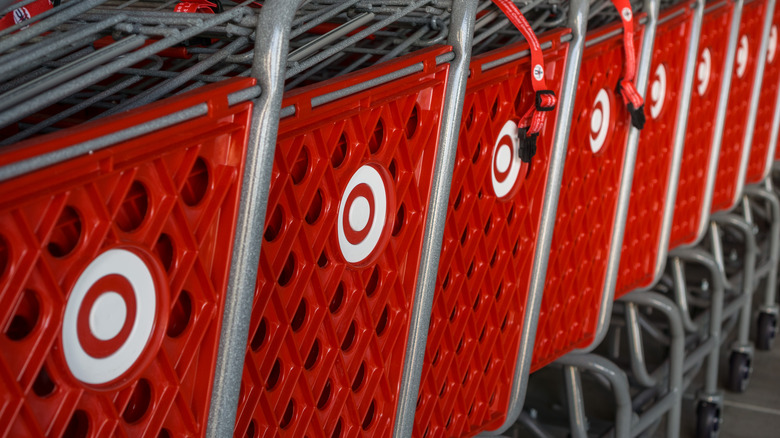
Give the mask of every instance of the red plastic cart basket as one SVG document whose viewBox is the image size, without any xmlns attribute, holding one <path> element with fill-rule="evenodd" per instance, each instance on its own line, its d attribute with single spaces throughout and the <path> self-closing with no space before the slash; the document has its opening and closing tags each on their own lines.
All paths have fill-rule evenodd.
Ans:
<svg viewBox="0 0 780 438">
<path fill-rule="evenodd" d="M 716 126 L 716 115 L 721 98 L 720 94 L 726 62 L 729 38 L 723 36 L 723 29 L 730 29 L 735 4 L 730 1 L 723 1 L 706 8 L 704 12 L 697 60 L 698 64 L 689 109 L 688 121 L 675 205 L 675 210 L 669 245 L 670 249 L 682 246 L 695 245 L 704 236 L 712 198 L 712 192 L 715 182 L 720 145 L 713 147 Z"/>
<path fill-rule="evenodd" d="M 66 436 L 70 437 L 203 435 L 206 424 L 227 280 L 251 109 L 251 103 L 228 105 L 228 95 L 254 85 L 254 79 L 238 79 L 213 85 L 124 114 L 5 148 L 0 155 L 0 194 L 0 344 L 0 420 L 3 436 Z M 178 120 L 162 128 L 148 127 L 172 117 Z M 50 166 L 28 171 L 40 159 L 49 160 Z M 144 132 L 127 133 L 130 128 Z"/>
<path fill-rule="evenodd" d="M 777 110 L 778 90 L 780 86 L 780 60 L 778 60 L 778 32 L 780 24 L 780 7 L 775 6 L 768 42 L 766 58 L 753 137 L 745 183 L 754 184 L 763 181 L 769 173 L 776 150 L 777 138 L 772 138 L 772 134 L 777 132 L 775 117 Z"/>
<path fill-rule="evenodd" d="M 354 73 L 287 93 L 283 107 L 295 106 L 295 115 L 281 119 L 272 177 L 244 370 L 235 433 L 241 436 L 389 436 L 392 432 L 397 408 L 435 160 L 449 64 L 437 62 L 437 56 L 451 52 L 450 47 L 438 46 Z M 341 92 L 370 81 L 378 85 L 356 93 Z M 315 102 L 329 96 L 339 96 L 319 106 Z M 413 73 L 398 76 L 405 69 Z"/>
<path fill-rule="evenodd" d="M 650 287 L 658 280 L 665 266 L 668 233 L 674 206 L 673 202 L 679 174 L 679 162 L 683 146 L 682 141 L 677 141 L 677 133 L 689 103 L 681 104 L 686 87 L 689 95 L 691 84 L 685 82 L 686 68 L 693 68 L 694 59 L 688 60 L 689 47 L 693 37 L 696 2 L 686 1 L 660 12 L 656 30 L 645 111 L 648 117 L 639 141 L 629 206 L 625 227 L 622 250 L 615 292 L 615 299 L 633 290 Z"/>
<path fill-rule="evenodd" d="M 515 60 L 512 56 L 528 50 L 528 43 L 522 42 L 473 58 L 471 63 L 445 230 L 416 415 L 414 434 L 419 437 L 450 436 L 470 436 L 482 431 L 498 429 L 505 422 L 518 360 L 518 350 L 528 337 L 523 328 L 538 232 L 542 219 L 542 205 L 546 190 L 557 190 L 546 186 L 555 129 L 556 111 L 549 114 L 531 165 L 521 162 L 517 152 L 517 122 L 535 102 L 531 81 L 531 60 L 527 55 Z M 563 28 L 540 36 L 540 44 L 551 46 L 544 51 L 546 82 L 560 96 L 568 45 L 560 40 L 571 31 Z"/>
<path fill-rule="evenodd" d="M 726 211 L 732 209 L 738 201 L 743 188 L 751 145 L 744 144 L 745 133 L 748 128 L 749 109 L 756 73 L 762 36 L 764 14 L 767 6 L 767 0 L 753 0 L 744 4 L 741 16 L 740 28 L 731 84 L 729 92 L 726 119 L 720 151 L 717 174 L 712 201 L 711 212 Z"/>
<path fill-rule="evenodd" d="M 544 292 L 539 317 L 531 371 L 535 371 L 570 351 L 588 346 L 596 335 L 615 220 L 617 204 L 624 164 L 633 165 L 634 156 L 626 156 L 630 116 L 621 98 L 615 91 L 623 72 L 624 58 L 621 23 L 617 22 L 589 34 L 586 40 L 575 101 L 575 107 L 555 223 L 555 228 L 549 256 Z M 635 46 L 641 46 L 643 26 L 637 25 L 635 36 Z M 635 24 L 640 20 L 634 16 Z"/>
</svg>

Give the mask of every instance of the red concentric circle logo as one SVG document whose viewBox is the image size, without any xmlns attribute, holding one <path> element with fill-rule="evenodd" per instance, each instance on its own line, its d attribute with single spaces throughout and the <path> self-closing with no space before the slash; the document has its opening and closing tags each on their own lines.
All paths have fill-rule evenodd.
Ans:
<svg viewBox="0 0 780 438">
<path fill-rule="evenodd" d="M 358 265 L 367 263 L 382 250 L 387 242 L 392 223 L 391 214 L 395 209 L 394 204 L 394 198 L 391 194 L 392 188 L 389 176 L 384 169 L 373 164 L 364 164 L 351 177 L 346 187 L 339 204 L 337 227 L 338 244 L 344 259 L 349 263 Z"/>
<path fill-rule="evenodd" d="M 74 377 L 85 384 L 103 386 L 129 376 L 134 366 L 153 356 L 155 330 L 164 325 L 168 310 L 168 293 L 167 284 L 162 278 L 162 270 L 153 258 L 141 251 L 127 248 L 114 248 L 104 252 L 94 259 L 80 274 L 69 295 L 65 310 L 62 328 L 62 347 L 66 363 Z"/>
<path fill-rule="evenodd" d="M 494 193 L 497 198 L 504 198 L 510 196 L 515 187 L 520 175 L 528 172 L 521 172 L 527 165 L 520 160 L 519 151 L 518 126 L 514 121 L 509 120 L 504 125 L 499 133 L 497 140 L 494 147 L 491 159 L 491 180 Z"/>
</svg>

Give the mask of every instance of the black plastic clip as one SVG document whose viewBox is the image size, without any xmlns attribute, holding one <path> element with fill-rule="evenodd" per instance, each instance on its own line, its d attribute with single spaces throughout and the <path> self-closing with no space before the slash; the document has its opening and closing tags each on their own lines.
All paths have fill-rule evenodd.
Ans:
<svg viewBox="0 0 780 438">
<path fill-rule="evenodd" d="M 646 117 L 644 113 L 644 103 L 638 108 L 634 108 L 633 104 L 627 103 L 627 108 L 631 116 L 631 121 L 633 126 L 638 129 L 642 130 L 644 126 L 646 121 Z"/>
<path fill-rule="evenodd" d="M 551 111 L 555 109 L 555 102 L 551 105 L 547 106 L 543 106 L 542 101 L 542 95 L 550 95 L 555 97 L 554 91 L 550 90 L 536 90 L 535 105 L 535 110 L 543 112 L 547 112 Z"/>
<path fill-rule="evenodd" d="M 519 128 L 518 133 L 519 146 L 518 151 L 518 155 L 521 161 L 529 164 L 536 153 L 537 147 L 537 141 L 538 133 L 533 133 L 528 136 L 528 128 Z"/>
</svg>

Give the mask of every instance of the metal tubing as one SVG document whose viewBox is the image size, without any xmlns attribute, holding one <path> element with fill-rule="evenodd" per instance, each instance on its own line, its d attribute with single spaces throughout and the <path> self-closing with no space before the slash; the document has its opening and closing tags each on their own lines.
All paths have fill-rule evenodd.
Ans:
<svg viewBox="0 0 780 438">
<path fill-rule="evenodd" d="M 232 258 L 217 360 L 207 427 L 207 436 L 211 438 L 227 437 L 233 435 L 256 281 L 268 198 L 284 84 L 284 69 L 288 52 L 290 27 L 297 8 L 303 0 L 289 1 L 278 0 L 265 2 L 258 18 L 252 73 L 263 92 L 255 102 L 250 130 Z"/>
<path fill-rule="evenodd" d="M 558 359 L 557 363 L 574 367 L 602 376 L 608 380 L 612 388 L 616 403 L 615 432 L 615 437 L 629 437 L 631 428 L 632 414 L 632 409 L 630 391 L 628 380 L 624 372 L 615 364 L 600 356 L 592 354 L 574 353 L 570 353 Z"/>
<path fill-rule="evenodd" d="M 19 103 L 44 93 L 44 92 L 95 68 L 114 58 L 138 48 L 144 44 L 145 40 L 142 36 L 133 35 L 83 57 L 33 80 L 23 86 L 0 95 L 0 112 L 13 107 Z"/>
<path fill-rule="evenodd" d="M 734 64 L 742 10 L 744 0 L 735 0 L 733 10 L 724 70 L 719 93 L 719 100 L 716 115 L 715 124 L 713 128 L 714 135 L 711 149 L 701 215 L 696 239 L 688 247 L 697 246 L 705 234 L 711 210 L 714 187 L 717 177 L 717 170 L 721 145 L 725 128 L 725 120 L 728 107 L 728 98 L 734 68 L 731 68 Z"/>
<path fill-rule="evenodd" d="M 606 335 L 612 310 L 612 306 L 619 268 L 625 227 L 625 223 L 630 201 L 637 149 L 641 131 L 632 126 L 629 131 L 621 178 L 619 193 L 612 234 L 604 285 L 600 307 L 596 333 L 591 343 L 580 351 L 587 352 L 599 345 Z M 644 0 L 644 8 L 647 18 L 643 33 L 643 40 L 638 62 L 636 81 L 637 92 L 644 97 L 647 86 L 652 57 L 660 0 Z"/>
<path fill-rule="evenodd" d="M 76 43 L 81 42 L 81 45 L 87 45 L 89 40 L 85 39 L 122 21 L 126 16 L 122 14 L 118 14 L 104 21 L 77 28 L 65 34 L 59 34 L 52 38 L 47 38 L 33 45 L 24 48 L 22 53 L 16 52 L 0 56 L 0 81 L 6 80 L 14 75 L 18 75 L 34 69 L 44 62 L 49 54 L 59 49 L 64 48 L 72 49 Z"/>
<path fill-rule="evenodd" d="M 519 347 L 510 401 L 504 423 L 497 429 L 486 434 L 491 435 L 501 434 L 513 424 L 521 413 L 525 398 L 528 376 L 531 364 L 539 312 L 542 299 L 558 201 L 569 137 L 578 80 L 585 40 L 589 4 L 589 0 L 571 0 L 569 12 L 568 25 L 572 32 L 572 38 L 569 44 L 563 80 L 563 86 L 559 97 L 558 112 L 550 162 L 542 211 L 542 221 L 540 225 L 532 273 L 522 331 L 522 339 Z"/>
<path fill-rule="evenodd" d="M 688 303 L 685 292 L 687 287 L 685 281 L 685 275 L 683 261 L 678 257 L 674 257 L 670 262 L 674 282 L 673 289 L 680 291 L 682 293 L 674 294 L 676 303 L 681 313 L 683 326 L 687 332 L 697 332 L 698 328 L 691 318 Z"/>
<path fill-rule="evenodd" d="M 718 396 L 718 368 L 719 362 L 723 308 L 724 300 L 724 285 L 722 272 L 712 255 L 701 249 L 695 248 L 679 248 L 672 252 L 673 256 L 681 259 L 689 263 L 696 263 L 708 270 L 711 276 L 712 284 L 711 305 L 709 325 L 709 338 L 712 343 L 712 348 L 707 359 L 707 365 L 705 375 L 704 394 L 708 396 Z M 685 291 L 674 290 L 676 294 L 685 293 Z M 717 232 L 717 227 L 713 227 L 713 231 Z M 677 299 L 687 299 L 685 296 Z"/>
<path fill-rule="evenodd" d="M 769 205 L 771 213 L 770 240 L 769 260 L 767 262 L 769 269 L 766 278 L 766 286 L 762 310 L 777 309 L 776 297 L 776 293 L 778 269 L 778 263 L 780 260 L 780 201 L 775 193 L 757 185 L 752 185 L 745 188 L 746 194 L 752 197 L 761 199 Z"/>
<path fill-rule="evenodd" d="M 453 0 L 449 39 L 455 57 L 452 61 L 445 92 L 445 99 L 440 130 L 440 141 L 436 156 L 435 165 L 422 248 L 422 255 L 419 266 L 419 273 L 413 305 L 394 430 L 393 437 L 407 437 L 412 435 L 414 421 L 431 311 L 436 284 L 436 278 L 443 237 L 462 112 L 471 55 L 471 43 L 476 12 L 477 0 Z"/>
<path fill-rule="evenodd" d="M 301 60 L 329 44 L 368 23 L 376 16 L 372 13 L 364 13 L 354 18 L 329 32 L 318 37 L 292 52 L 288 58 L 288 62 L 296 62 Z"/>
<path fill-rule="evenodd" d="M 176 76 L 167 80 L 156 86 L 149 88 L 103 113 L 100 117 L 103 117 L 140 106 L 151 103 L 157 100 L 193 79 L 194 77 L 215 65 L 234 52 L 244 47 L 247 43 L 247 37 L 239 37 L 207 58 L 195 64 L 181 72 Z"/>
<path fill-rule="evenodd" d="M 568 405 L 570 428 L 570 434 L 572 438 L 588 438 L 587 432 L 588 426 L 585 414 L 584 403 L 581 380 L 579 371 L 576 367 L 567 365 L 563 367 Z"/>
<path fill-rule="evenodd" d="M 637 314 L 638 312 L 637 305 L 629 301 L 625 303 L 626 311 L 626 325 L 629 347 L 632 371 L 635 379 L 643 386 L 651 387 L 656 385 L 657 381 L 651 377 L 647 370 L 640 327 Z"/>
<path fill-rule="evenodd" d="M 755 289 L 754 273 L 755 269 L 755 263 L 757 252 L 757 245 L 753 231 L 753 227 L 741 217 L 731 214 L 719 213 L 713 216 L 713 221 L 723 226 L 729 226 L 742 232 L 744 236 L 746 248 L 744 259 L 744 270 L 742 292 L 745 297 L 739 320 L 736 344 L 739 348 L 744 347 L 750 348 L 749 333 L 751 319 L 752 305 L 752 295 Z"/>
<path fill-rule="evenodd" d="M 670 369 L 667 394 L 652 407 L 640 417 L 639 421 L 632 426 L 632 436 L 637 436 L 653 423 L 657 421 L 664 412 L 668 412 L 667 421 L 667 438 L 678 438 L 680 431 L 683 375 L 683 365 L 685 356 L 684 345 L 684 332 L 680 312 L 671 300 L 655 292 L 646 292 L 634 291 L 621 299 L 627 303 L 627 310 L 633 307 L 636 311 L 635 305 L 641 305 L 650 307 L 664 314 L 668 319 L 671 338 L 669 361 Z"/>
<path fill-rule="evenodd" d="M 159 40 L 147 46 L 140 48 L 125 56 L 121 57 L 106 65 L 102 65 L 51 90 L 45 94 L 36 96 L 27 101 L 23 102 L 8 110 L 0 113 L 0 126 L 4 126 L 29 115 L 75 92 L 109 77 L 118 70 L 128 67 L 160 51 L 201 33 L 203 28 L 193 27 L 177 33 L 173 36 Z M 225 22 L 246 13 L 246 8 L 235 8 L 222 13 L 213 15 L 204 21 L 203 27 L 212 27 Z M 139 38 L 143 41 L 143 37 L 135 35 L 127 39 Z M 112 48 L 116 43 L 105 48 Z"/>
<path fill-rule="evenodd" d="M 81 143 L 51 152 L 35 156 L 0 168 L 0 182 L 5 181 L 48 166 L 102 149 L 122 141 L 137 137 L 144 134 L 171 126 L 196 117 L 202 116 L 208 113 L 208 104 L 202 103 L 166 116 L 119 131 Z"/>
</svg>

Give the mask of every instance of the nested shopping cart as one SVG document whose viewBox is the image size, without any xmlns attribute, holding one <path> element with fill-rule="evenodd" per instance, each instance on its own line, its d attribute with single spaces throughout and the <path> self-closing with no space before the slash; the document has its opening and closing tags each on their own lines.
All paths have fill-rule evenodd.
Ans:
<svg viewBox="0 0 780 438">
<path fill-rule="evenodd" d="M 532 276 L 543 277 L 545 245 L 540 238 L 540 227 L 551 227 L 553 215 L 545 213 L 545 200 L 553 200 L 559 195 L 555 177 L 562 170 L 582 38 L 585 29 L 566 29 L 567 17 L 580 15 L 587 2 L 577 1 L 560 8 L 540 5 L 526 12 L 531 21 L 541 18 L 551 30 L 539 35 L 539 42 L 506 44 L 504 32 L 516 40 L 521 35 L 503 20 L 498 10 L 484 10 L 476 25 L 475 50 L 495 49 L 472 58 L 464 105 L 444 235 L 415 421 L 414 437 L 468 436 L 487 431 L 501 432 L 513 424 L 522 407 L 541 288 L 531 288 Z M 523 118 L 530 111 L 546 111 L 546 122 L 536 138 L 536 153 L 529 158 L 521 153 L 528 127 L 522 126 Z M 545 104 L 541 99 L 550 91 L 563 99 L 558 105 Z M 534 74 L 544 79 L 549 90 L 534 90 Z M 539 63 L 529 49 L 540 43 L 543 64 Z"/>
<path fill-rule="evenodd" d="M 202 434 L 206 422 L 227 281 L 252 105 L 240 94 L 254 86 L 254 79 L 244 78 L 213 85 L 123 115 L 101 120 L 4 148 L 0 156 L 0 189 L 4 195 L 0 208 L 0 328 L 0 373 L 0 419 L 4 436 L 73 436 Z"/>
<path fill-rule="evenodd" d="M 752 133 L 756 111 L 750 111 L 751 102 L 757 99 L 760 88 L 762 72 L 756 70 L 761 57 L 765 57 L 765 53 L 761 53 L 762 37 L 768 0 L 753 0 L 744 2 L 742 9 L 739 33 L 731 83 L 729 90 L 726 118 L 718 163 L 717 176 L 714 189 L 711 209 L 712 213 L 731 210 L 737 205 L 744 185 L 752 143 L 747 143 L 746 133 Z"/>
<path fill-rule="evenodd" d="M 668 242 L 674 209 L 680 165 L 684 144 L 686 124 L 698 44 L 699 24 L 695 2 L 682 2 L 662 10 L 659 15 L 650 70 L 650 81 L 646 104 L 647 122 L 640 135 L 618 273 L 616 282 L 615 299 L 619 298 L 632 290 L 645 289 L 655 284 L 662 274 L 665 267 Z"/>
<path fill-rule="evenodd" d="M 630 144 L 628 140 L 632 122 L 632 116 L 617 89 L 626 71 L 624 65 L 633 63 L 625 57 L 624 39 L 631 40 L 630 51 L 642 46 L 643 15 L 634 16 L 629 9 L 619 16 L 634 24 L 635 34 L 625 37 L 620 19 L 587 34 L 575 100 L 575 107 L 559 198 L 533 355 L 531 370 L 536 370 L 571 351 L 591 346 L 609 315 L 613 293 L 605 290 L 609 266 L 619 260 L 609 255 L 615 247 L 619 250 L 626 210 L 618 211 L 621 186 L 626 201 L 636 154 L 636 139 Z M 639 62 L 649 62 L 649 51 Z M 613 5 L 605 3 L 599 10 Z"/>
<path fill-rule="evenodd" d="M 722 95 L 728 90 L 729 82 L 723 83 L 730 39 L 723 36 L 723 29 L 731 29 L 735 3 L 730 1 L 721 1 L 707 6 L 704 13 L 697 58 L 696 77 L 689 107 L 685 142 L 679 178 L 669 245 L 670 250 L 684 246 L 692 246 L 699 243 L 707 230 L 713 189 L 715 182 L 720 146 L 720 141 L 715 141 L 716 134 L 722 129 L 718 125 L 718 111 L 725 111 L 727 97 Z"/>
<path fill-rule="evenodd" d="M 275 4 L 276 13 L 292 24 L 285 93 L 268 192 L 268 203 L 245 350 L 246 354 L 240 386 L 235 436 L 406 436 L 410 435 L 426 335 L 415 330 L 426 329 L 433 289 L 425 290 L 424 274 L 434 275 L 438 251 L 430 247 L 438 228 L 431 218 L 446 211 L 447 192 L 441 192 L 452 170 L 445 157 L 455 151 L 476 3 L 459 1 L 433 6 L 426 1 L 389 3 L 383 1 L 342 3 L 322 2 Z"/>
<path fill-rule="evenodd" d="M 777 219 L 780 215 L 780 205 L 768 176 L 772 168 L 780 125 L 780 92 L 780 63 L 777 59 L 778 26 L 780 26 L 780 8 L 775 3 L 774 12 L 766 46 L 766 57 L 753 136 L 745 183 L 745 192 L 748 196 L 748 201 L 743 205 L 749 218 L 761 215 L 769 222 L 768 246 L 764 252 L 768 254 L 756 268 L 756 279 L 766 276 L 766 285 L 762 306 L 756 322 L 756 347 L 763 350 L 769 350 L 774 340 L 778 321 L 778 307 L 776 301 L 777 261 L 780 257 L 780 223 Z M 756 201 L 757 205 L 753 209 L 751 201 Z M 762 209 L 761 205 L 768 207 Z"/>
<path fill-rule="evenodd" d="M 275 50 L 274 40 L 260 34 L 250 43 L 254 28 L 237 35 L 242 20 L 257 23 L 257 10 L 227 2 L 221 14 L 175 14 L 171 2 L 120 2 L 89 0 L 65 2 L 0 37 L 0 130 L 2 134 L 2 271 L 1 358 L 3 436 L 204 435 L 207 428 L 215 376 L 219 376 L 220 325 L 234 295 L 229 287 L 236 231 L 246 230 L 241 211 L 255 211 L 251 185 L 263 139 L 250 140 L 252 131 L 268 132 L 278 121 L 280 87 L 276 90 L 269 78 L 279 74 L 280 64 L 266 57 Z M 240 50 L 254 50 L 263 62 L 229 59 Z M 277 29 L 271 19 L 260 23 L 265 31 Z"/>
</svg>

